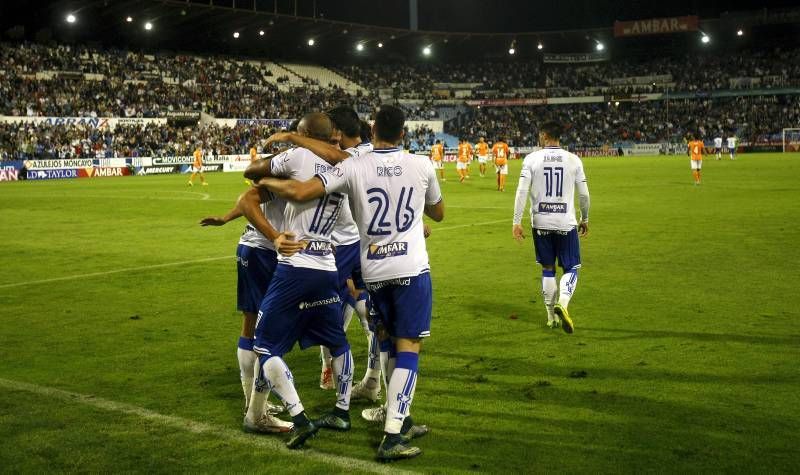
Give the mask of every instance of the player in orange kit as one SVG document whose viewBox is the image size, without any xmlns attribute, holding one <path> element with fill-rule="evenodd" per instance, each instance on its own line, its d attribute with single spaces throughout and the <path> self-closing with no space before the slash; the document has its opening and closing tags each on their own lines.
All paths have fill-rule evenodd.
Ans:
<svg viewBox="0 0 800 475">
<path fill-rule="evenodd" d="M 199 145 L 193 153 L 194 159 L 192 166 L 192 173 L 188 185 L 193 187 L 193 181 L 196 175 L 200 174 L 199 175 L 202 186 L 207 186 L 208 184 L 205 180 L 204 175 L 202 171 L 202 164 L 203 166 L 202 158 L 203 154 L 201 149 Z"/>
<path fill-rule="evenodd" d="M 446 181 L 444 174 L 443 158 L 444 156 L 444 147 L 440 140 L 436 140 L 435 144 L 432 147 L 430 153 L 430 158 L 432 162 L 440 177 L 441 181 Z"/>
<path fill-rule="evenodd" d="M 468 165 L 472 158 L 473 152 L 473 147 L 466 139 L 462 139 L 458 147 L 457 164 L 457 170 L 459 175 L 459 179 L 462 183 L 468 176 Z"/>
<path fill-rule="evenodd" d="M 251 165 L 258 161 L 258 154 L 255 145 L 251 145 L 249 152 L 250 157 Z M 251 186 L 252 182 L 250 180 L 246 179 L 244 181 L 246 185 Z"/>
<path fill-rule="evenodd" d="M 484 137 L 480 137 L 478 142 L 475 146 L 476 152 L 478 157 L 480 177 L 485 177 L 486 165 L 488 160 L 489 150 L 489 145 L 485 141 Z"/>
<path fill-rule="evenodd" d="M 509 147 L 501 138 L 493 145 L 492 150 L 497 177 L 497 191 L 504 191 L 508 170 L 507 161 L 509 157 Z"/>
<path fill-rule="evenodd" d="M 701 181 L 701 173 L 704 145 L 703 141 L 698 139 L 699 135 L 694 135 L 694 140 L 688 142 L 688 147 L 691 161 L 690 162 L 695 185 L 700 185 Z"/>
</svg>

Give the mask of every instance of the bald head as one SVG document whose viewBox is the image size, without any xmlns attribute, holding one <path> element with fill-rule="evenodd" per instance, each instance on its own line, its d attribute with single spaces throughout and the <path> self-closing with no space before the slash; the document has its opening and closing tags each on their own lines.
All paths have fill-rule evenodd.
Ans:
<svg viewBox="0 0 800 475">
<path fill-rule="evenodd" d="M 333 131 L 332 123 L 329 116 L 324 113 L 318 112 L 305 114 L 298 125 L 298 133 L 305 136 L 325 141 L 329 141 Z"/>
</svg>

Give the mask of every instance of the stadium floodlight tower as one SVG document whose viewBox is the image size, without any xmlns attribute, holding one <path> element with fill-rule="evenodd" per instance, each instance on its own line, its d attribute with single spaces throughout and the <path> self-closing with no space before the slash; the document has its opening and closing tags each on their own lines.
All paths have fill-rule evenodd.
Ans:
<svg viewBox="0 0 800 475">
<path fill-rule="evenodd" d="M 800 128 L 782 128 L 782 150 L 784 153 L 789 152 L 800 152 Z"/>
</svg>

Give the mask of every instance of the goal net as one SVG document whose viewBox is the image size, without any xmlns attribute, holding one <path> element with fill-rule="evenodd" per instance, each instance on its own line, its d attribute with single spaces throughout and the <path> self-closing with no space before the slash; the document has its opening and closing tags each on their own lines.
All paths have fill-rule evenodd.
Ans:
<svg viewBox="0 0 800 475">
<path fill-rule="evenodd" d="M 782 132 L 782 138 L 783 152 L 800 152 L 800 128 L 784 128 Z"/>
</svg>

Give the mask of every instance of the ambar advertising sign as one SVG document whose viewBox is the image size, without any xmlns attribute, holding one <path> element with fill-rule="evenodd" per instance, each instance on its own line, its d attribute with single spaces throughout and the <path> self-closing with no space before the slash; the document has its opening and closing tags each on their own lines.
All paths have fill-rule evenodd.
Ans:
<svg viewBox="0 0 800 475">
<path fill-rule="evenodd" d="M 699 27 L 699 20 L 698 16 L 682 16 L 678 17 L 656 18 L 631 21 L 616 21 L 614 24 L 614 33 L 615 37 L 624 37 L 645 35 L 678 33 L 682 32 L 697 31 Z"/>
</svg>

